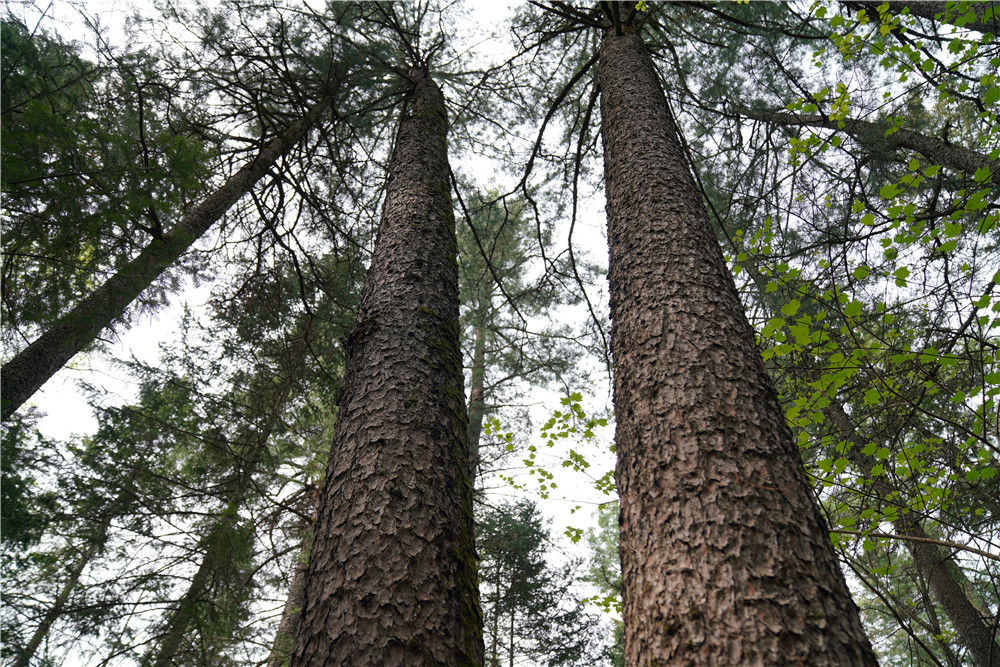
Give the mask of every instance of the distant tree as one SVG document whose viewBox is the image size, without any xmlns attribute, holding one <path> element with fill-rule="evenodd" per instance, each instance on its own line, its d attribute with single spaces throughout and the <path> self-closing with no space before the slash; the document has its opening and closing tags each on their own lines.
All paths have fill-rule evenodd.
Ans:
<svg viewBox="0 0 1000 667">
<path fill-rule="evenodd" d="M 508 403 L 515 402 L 527 385 L 534 386 L 555 380 L 569 383 L 577 369 L 576 363 L 584 350 L 579 334 L 567 325 L 559 323 L 538 324 L 563 304 L 576 302 L 577 298 L 542 267 L 523 200 L 505 200 L 496 191 L 464 197 L 457 226 L 461 320 L 469 380 L 469 407 L 470 469 L 474 483 L 482 463 L 483 420 Z M 564 261 L 553 262 L 557 270 L 567 270 Z"/>
<path fill-rule="evenodd" d="M 576 665 L 593 664 L 599 654 L 599 620 L 585 610 L 582 602 L 574 596 L 572 589 L 575 571 L 581 564 L 573 562 L 560 566 L 549 563 L 551 537 L 534 502 L 525 500 L 492 507 L 483 506 L 479 514 L 476 527 L 486 644 L 486 664 L 492 667 L 515 664 L 515 660 L 529 660 L 536 664 L 551 665 Z"/>
<path fill-rule="evenodd" d="M 596 587 L 599 592 L 596 602 L 607 611 L 614 610 L 620 614 L 622 590 L 621 571 L 619 552 L 620 535 L 618 525 L 619 505 L 617 501 L 600 506 L 597 512 L 598 529 L 588 529 L 587 538 L 590 553 L 587 573 L 584 580 Z M 615 618 L 612 621 L 612 642 L 606 649 L 607 656 L 614 667 L 625 667 L 623 625 L 621 619 Z"/>
</svg>

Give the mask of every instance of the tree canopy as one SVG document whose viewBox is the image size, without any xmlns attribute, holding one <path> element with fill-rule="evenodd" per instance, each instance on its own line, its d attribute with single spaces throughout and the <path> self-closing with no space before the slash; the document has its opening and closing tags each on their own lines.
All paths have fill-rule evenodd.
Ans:
<svg viewBox="0 0 1000 667">
<path fill-rule="evenodd" d="M 317 576 L 345 590 L 373 590 L 343 608 L 391 627 L 416 626 L 419 604 L 375 601 L 401 590 L 431 610 L 438 583 L 457 577 L 467 652 L 492 664 L 621 664 L 644 655 L 641 589 L 669 590 L 642 544 L 672 563 L 688 548 L 710 569 L 705 597 L 674 637 L 688 637 L 749 571 L 806 539 L 846 585 L 875 655 L 884 664 L 990 665 L 1000 660 L 1000 360 L 1000 9 L 976 2 L 527 2 L 495 7 L 436 1 L 295 3 L 226 1 L 142 6 L 109 33 L 84 8 L 8 3 L 3 12 L 0 92 L 3 388 L 2 497 L 3 657 L 10 664 L 318 664 L 324 612 Z M 740 527 L 724 505 L 753 513 L 779 495 L 798 508 L 802 534 L 753 556 L 776 509 Z M 65 414 L 59 394 L 35 391 L 52 376 L 77 378 L 90 415 Z M 119 344 L 130 329 L 161 342 L 156 352 L 136 354 Z M 760 474 L 743 477 L 758 449 L 741 443 L 764 422 Z M 777 564 L 776 582 L 817 581 L 815 572 Z M 448 519 L 434 541 L 415 519 L 424 513 Z M 389 663 L 415 648 L 393 648 L 393 630 L 384 635 Z M 427 638 L 422 659 L 440 662 L 443 649 Z M 439 569 L 421 563 L 447 542 Z M 716 569 L 712 549 L 738 554 Z"/>
</svg>

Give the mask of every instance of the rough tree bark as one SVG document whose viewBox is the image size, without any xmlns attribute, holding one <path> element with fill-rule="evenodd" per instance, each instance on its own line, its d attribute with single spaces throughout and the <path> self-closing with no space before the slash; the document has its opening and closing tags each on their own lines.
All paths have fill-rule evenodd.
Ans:
<svg viewBox="0 0 1000 667">
<path fill-rule="evenodd" d="M 602 41 L 599 68 L 610 253 L 609 267 L 618 460 L 626 659 L 631 665 L 702 664 L 753 664 L 868 665 L 877 664 L 835 558 L 828 531 L 813 499 L 794 443 L 687 164 L 678 133 L 652 63 L 639 36 L 627 25 L 622 35 L 610 29 Z"/>
<path fill-rule="evenodd" d="M 472 525 L 472 489 L 468 473 L 468 436 L 459 341 L 456 233 L 448 183 L 447 120 L 443 95 L 424 70 L 410 71 L 412 89 L 399 123 L 375 253 L 365 282 L 356 328 L 348 338 L 345 382 L 307 575 L 304 604 L 291 665 L 478 665 L 483 661 L 483 648 Z"/>
<path fill-rule="evenodd" d="M 111 325 L 144 290 L 182 255 L 198 239 L 282 157 L 290 151 L 313 127 L 330 103 L 329 97 L 311 107 L 305 115 L 293 123 L 261 148 L 256 156 L 193 209 L 171 230 L 161 238 L 155 239 L 124 267 L 58 320 L 43 334 L 3 366 L 0 378 L 0 418 L 6 420 L 54 374 L 96 338 L 101 331 Z"/>
</svg>

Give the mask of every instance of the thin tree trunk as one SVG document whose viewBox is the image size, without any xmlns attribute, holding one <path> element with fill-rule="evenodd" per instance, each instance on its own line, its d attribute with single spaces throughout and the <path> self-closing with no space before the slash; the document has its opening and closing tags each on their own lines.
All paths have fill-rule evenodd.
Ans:
<svg viewBox="0 0 1000 667">
<path fill-rule="evenodd" d="M 234 501 L 225 509 L 219 522 L 215 524 L 206 539 L 206 551 L 187 591 L 170 613 L 165 630 L 161 635 L 158 643 L 159 647 L 155 655 L 145 663 L 157 667 L 169 667 L 174 664 L 182 642 L 199 608 L 206 603 L 205 597 L 209 590 L 214 574 L 225 565 L 226 550 L 224 546 L 227 542 L 220 538 L 232 529 L 238 518 L 238 508 L 243 498 L 238 501 Z"/>
<path fill-rule="evenodd" d="M 254 439 L 244 460 L 240 465 L 237 479 L 230 492 L 227 506 L 204 540 L 205 551 L 200 564 L 186 592 L 170 612 L 154 655 L 149 655 L 144 663 L 156 667 L 168 667 L 174 664 L 184 638 L 189 631 L 199 608 L 210 601 L 206 600 L 215 573 L 226 567 L 231 545 L 223 537 L 233 530 L 239 518 L 239 510 L 246 501 L 253 487 L 253 477 L 259 462 L 263 459 L 274 428 L 278 425 L 291 392 L 298 369 L 304 361 L 307 348 L 304 338 L 295 348 L 299 356 L 295 358 L 292 367 L 282 381 L 264 416 L 264 420 L 255 433 L 249 435 Z"/>
<path fill-rule="evenodd" d="M 472 519 L 472 489 L 468 473 L 468 423 L 465 409 L 458 318 L 458 293 L 455 226 L 448 184 L 447 121 L 443 95 L 425 71 L 412 70 L 408 104 L 400 119 L 377 242 L 358 313 L 358 324 L 347 340 L 346 376 L 306 582 L 305 601 L 291 665 L 481 665 L 483 649 Z"/>
<path fill-rule="evenodd" d="M 990 623 L 978 610 L 969 598 L 959 578 L 962 574 L 950 554 L 938 545 L 930 542 L 919 516 L 904 509 L 901 518 L 892 523 L 896 532 L 902 538 L 912 538 L 905 542 L 923 578 L 928 581 L 935 596 L 978 664 L 993 667 L 1000 661 L 1000 649 Z M 847 458 L 871 480 L 874 493 L 881 498 L 892 498 L 896 490 L 885 477 L 873 476 L 872 471 L 876 462 L 872 457 L 863 454 L 864 445 L 842 403 L 834 399 L 823 411 L 841 438 L 851 444 L 847 451 Z M 780 304 L 774 295 L 765 291 L 766 280 L 754 263 L 743 263 L 772 312 L 778 312 Z M 819 369 L 800 360 L 799 364 L 804 371 L 814 376 L 819 375 Z"/>
<path fill-rule="evenodd" d="M 813 499 L 796 448 L 691 175 L 653 65 L 639 37 L 628 28 L 624 34 L 606 33 L 600 51 L 601 106 L 609 232 L 612 345 L 615 367 L 617 481 L 621 499 L 621 547 L 626 656 L 628 664 L 761 664 L 868 665 L 877 664 L 838 565 L 826 526 Z"/>
<path fill-rule="evenodd" d="M 515 610 L 512 605 L 510 612 L 509 633 L 510 631 L 509 639 L 508 662 L 509 667 L 513 667 L 514 663 L 514 628 Z"/>
<path fill-rule="evenodd" d="M 313 510 L 310 521 L 303 518 L 301 527 L 302 545 L 296 564 L 292 581 L 267 664 L 270 667 L 288 667 L 291 652 L 294 645 L 295 637 L 301 613 L 308 562 L 313 540 L 312 530 L 316 523 L 317 513 L 316 509 L 317 491 L 315 484 L 310 484 Z"/>
<path fill-rule="evenodd" d="M 297 625 L 300 618 L 304 594 L 305 579 L 308 566 L 308 549 L 303 544 L 303 553 L 299 556 L 300 560 L 296 564 L 292 582 L 289 591 L 267 665 L 271 667 L 287 667 L 294 641 Z"/>
<path fill-rule="evenodd" d="M 474 346 L 471 373 L 471 385 L 469 403 L 469 463 L 470 479 L 474 488 L 478 465 L 480 460 L 479 449 L 485 412 L 484 392 L 485 388 L 485 325 L 481 322 L 474 328 Z"/>
<path fill-rule="evenodd" d="M 984 167 L 991 171 L 990 182 L 1000 186 L 1000 159 L 992 159 L 987 155 L 943 140 L 906 129 L 900 129 L 887 136 L 886 132 L 891 126 L 887 123 L 879 123 L 849 118 L 834 120 L 816 114 L 803 114 L 751 109 L 743 107 L 737 110 L 741 115 L 768 123 L 786 126 L 804 126 L 819 127 L 834 130 L 843 129 L 861 144 L 893 148 L 901 147 L 918 152 L 933 163 L 941 164 L 971 174 Z"/>
<path fill-rule="evenodd" d="M 96 537 L 83 550 L 69 571 L 67 578 L 51 606 L 47 611 L 24 650 L 18 654 L 12 667 L 27 667 L 49 632 L 52 625 L 62 614 L 71 594 L 78 584 L 82 573 L 104 543 L 107 534 L 108 524 L 104 523 Z"/>
<path fill-rule="evenodd" d="M 919 516 L 903 508 L 899 519 L 893 522 L 894 530 L 899 536 L 915 538 L 906 542 L 916 565 L 977 664 L 984 667 L 1000 667 L 1000 644 L 994 634 L 992 624 L 973 604 L 957 577 L 958 567 L 951 555 L 936 544 L 925 541 L 928 537 Z M 875 462 L 873 458 L 862 453 L 864 444 L 857 436 L 850 418 L 839 401 L 834 401 L 824 410 L 841 437 L 852 444 L 847 450 L 847 457 L 864 472 L 871 481 L 873 491 L 879 498 L 891 498 L 895 489 L 885 477 L 871 475 Z"/>
<path fill-rule="evenodd" d="M 501 584 L 501 570 L 499 565 L 497 565 L 496 572 L 496 580 L 494 596 L 493 623 L 492 651 L 491 649 L 492 660 L 491 665 L 495 667 L 499 665 L 498 647 L 499 617 L 500 588 Z"/>
<path fill-rule="evenodd" d="M 313 127 L 331 101 L 327 98 L 312 107 L 308 112 L 260 149 L 256 156 L 184 217 L 172 230 L 161 238 L 153 239 L 144 250 L 113 276 L 59 319 L 43 334 L 3 366 L 0 387 L 2 398 L 2 419 L 6 420 L 54 374 L 95 339 L 102 330 L 111 325 L 144 290 L 182 255 L 198 239 L 282 157 L 290 151 Z"/>
</svg>

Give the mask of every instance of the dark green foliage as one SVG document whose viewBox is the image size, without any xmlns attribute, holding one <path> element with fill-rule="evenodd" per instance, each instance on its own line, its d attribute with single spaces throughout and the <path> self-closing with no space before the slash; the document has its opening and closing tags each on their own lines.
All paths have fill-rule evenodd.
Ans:
<svg viewBox="0 0 1000 667">
<path fill-rule="evenodd" d="M 27 548 L 37 542 L 52 520 L 56 509 L 56 497 L 54 493 L 39 489 L 36 477 L 50 467 L 46 450 L 47 446 L 37 434 L 29 418 L 20 418 L 3 426 L 0 456 L 0 507 L 2 511 L 2 540 L 5 546 L 16 550 Z"/>
<path fill-rule="evenodd" d="M 33 33 L 10 16 L 2 21 L 2 77 L 3 265 L 2 269 L 4 340 L 7 345 L 20 345 L 19 335 L 34 335 L 35 328 L 50 323 L 171 225 L 179 209 L 199 192 L 208 168 L 210 148 L 189 130 L 197 115 L 179 105 L 171 84 L 158 73 L 156 60 L 143 53 L 127 53 L 93 63 L 79 56 L 79 48 L 43 31 Z"/>
<path fill-rule="evenodd" d="M 526 500 L 483 509 L 477 521 L 477 548 L 480 558 L 480 572 L 487 665 L 498 666 L 514 659 L 528 659 L 544 665 L 571 665 L 594 664 L 598 654 L 597 619 L 585 611 L 582 603 L 572 592 L 573 573 L 580 564 L 572 562 L 561 566 L 550 564 L 549 534 L 534 503 Z"/>
</svg>

